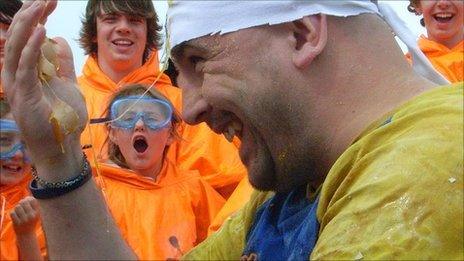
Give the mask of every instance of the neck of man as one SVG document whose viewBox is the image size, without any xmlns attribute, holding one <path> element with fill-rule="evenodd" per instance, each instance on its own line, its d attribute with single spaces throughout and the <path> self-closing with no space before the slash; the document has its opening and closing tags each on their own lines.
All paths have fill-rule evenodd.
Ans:
<svg viewBox="0 0 464 261">
<path fill-rule="evenodd" d="M 142 59 L 138 62 L 126 61 L 128 60 L 122 61 L 108 61 L 104 59 L 100 59 L 100 57 L 98 57 L 98 63 L 100 68 L 104 74 L 110 78 L 113 82 L 118 83 L 125 77 L 142 66 Z"/>
<path fill-rule="evenodd" d="M 391 33 L 381 21 L 367 21 L 365 16 L 359 16 L 358 22 L 350 26 L 347 19 L 337 19 L 329 25 L 328 31 L 330 39 L 324 51 L 320 56 L 314 67 L 310 65 L 308 71 L 310 75 L 307 82 L 311 83 L 312 88 L 317 88 L 308 99 L 316 105 L 307 120 L 311 125 L 308 129 L 313 129 L 313 141 L 318 139 L 319 155 L 315 155 L 321 164 L 317 172 L 318 176 L 325 177 L 335 162 L 360 134 L 371 124 L 407 101 L 436 85 L 414 73 L 410 65 L 406 61 L 403 54 L 397 45 Z"/>
</svg>

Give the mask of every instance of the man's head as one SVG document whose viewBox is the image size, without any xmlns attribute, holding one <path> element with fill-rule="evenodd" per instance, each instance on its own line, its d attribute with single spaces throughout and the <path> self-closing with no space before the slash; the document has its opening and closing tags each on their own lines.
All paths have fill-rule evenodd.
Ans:
<svg viewBox="0 0 464 261">
<path fill-rule="evenodd" d="M 130 18 L 138 18 L 143 19 L 143 23 L 146 24 L 146 39 L 143 40 L 143 61 L 147 58 L 150 52 L 157 49 L 161 46 L 161 37 L 160 35 L 161 27 L 158 23 L 158 18 L 153 5 L 152 1 L 148 0 L 89 0 L 86 9 L 85 17 L 82 21 L 83 26 L 82 26 L 80 34 L 80 43 L 86 54 L 95 55 L 98 53 L 99 46 L 98 35 L 98 19 L 102 17 L 102 15 L 124 15 L 129 17 L 129 24 L 131 22 Z"/>
<path fill-rule="evenodd" d="M 457 0 L 449 1 L 451 0 L 411 0 L 407 10 L 421 16 L 422 14 L 421 25 L 426 27 L 428 38 L 435 41 L 443 44 L 451 48 L 456 44 L 463 40 L 464 36 L 464 2 Z"/>
<path fill-rule="evenodd" d="M 2 68 L 3 64 L 4 50 L 4 46 L 6 39 L 6 33 L 12 21 L 14 15 L 18 12 L 22 5 L 22 2 L 19 0 L 10 0 L 6 1 L 1 1 L 0 4 L 0 71 Z"/>
<path fill-rule="evenodd" d="M 372 31 L 378 30 L 380 22 L 388 36 L 389 30 L 378 18 L 372 15 L 352 18 L 343 18 L 321 15 L 319 10 L 294 14 L 300 2 L 293 2 L 293 6 L 281 5 L 275 10 L 266 10 L 261 16 L 268 13 L 273 15 L 285 8 L 290 8 L 281 13 L 283 20 L 275 22 L 279 15 L 272 17 L 275 24 L 271 26 L 262 21 L 251 21 L 243 28 L 232 21 L 223 21 L 227 30 L 210 30 L 214 33 L 220 32 L 225 34 L 208 34 L 209 29 L 200 32 L 198 36 L 191 35 L 189 39 L 185 39 L 180 27 L 172 21 L 175 30 L 169 33 L 180 36 L 181 41 L 174 37 L 172 54 L 180 73 L 177 81 L 183 90 L 184 104 L 183 118 L 192 125 L 204 121 L 216 132 L 237 135 L 242 141 L 240 152 L 241 159 L 248 168 L 250 181 L 257 189 L 287 191 L 296 186 L 320 179 L 311 173 L 321 165 L 320 150 L 329 146 L 323 138 L 323 130 L 317 123 L 323 121 L 331 108 L 325 105 L 330 103 L 334 107 L 341 106 L 332 85 L 335 77 L 351 77 L 343 68 L 338 73 L 333 70 L 347 63 L 339 61 L 355 58 L 345 54 L 347 49 L 355 51 L 365 48 L 365 43 L 357 43 L 355 39 L 364 40 L 371 31 L 359 33 L 366 28 L 362 23 L 372 25 Z M 372 11 L 369 4 L 365 7 L 355 5 L 346 7 L 343 3 L 337 6 L 337 1 L 330 2 L 336 13 L 340 12 L 346 16 Z M 190 17 L 185 9 L 178 12 L 174 8 L 173 15 L 188 16 L 184 18 L 190 22 L 201 17 Z M 213 14 L 201 14 L 208 18 L 204 25 L 222 23 L 210 18 Z M 346 41 L 345 50 L 336 50 L 342 41 Z M 256 8 L 244 8 L 244 10 L 260 10 Z M 249 15 L 257 20 L 262 17 Z M 220 13 L 220 17 L 230 17 Z M 231 2 L 232 8 L 238 7 Z M 332 37 L 328 32 L 329 28 L 332 32 Z M 253 1 L 245 4 L 254 5 Z"/>
</svg>

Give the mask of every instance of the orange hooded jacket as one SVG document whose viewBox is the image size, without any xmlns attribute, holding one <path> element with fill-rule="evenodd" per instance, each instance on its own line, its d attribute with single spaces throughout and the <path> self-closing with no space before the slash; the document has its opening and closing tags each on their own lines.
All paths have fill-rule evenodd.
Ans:
<svg viewBox="0 0 464 261">
<path fill-rule="evenodd" d="M 0 260 L 19 260 L 19 255 L 18 248 L 16 244 L 16 234 L 13 228 L 13 223 L 10 216 L 10 213 L 21 199 L 29 195 L 28 185 L 31 179 L 29 174 L 20 183 L 13 185 L 0 185 L 0 226 Z M 47 255 L 45 237 L 40 223 L 37 227 L 36 232 L 41 252 L 44 257 Z"/>
<path fill-rule="evenodd" d="M 218 135 L 211 131 L 205 123 L 193 126 L 183 123 L 179 131 L 181 140 L 172 144 L 167 157 L 183 170 L 198 170 L 203 178 L 224 197 L 228 198 L 242 178 L 246 175 L 246 169 L 240 161 L 236 147 L 225 139 L 222 135 Z M 81 90 L 85 98 L 90 119 L 104 117 L 107 104 L 109 99 L 114 92 L 124 85 L 132 83 L 143 83 L 149 85 L 154 82 L 159 73 L 157 53 L 154 53 L 145 64 L 125 77 L 118 83 L 114 82 L 102 72 L 98 65 L 96 58 L 90 56 L 83 68 L 83 74 L 78 80 Z M 103 160 L 107 158 L 106 146 L 103 146 L 107 136 L 106 127 L 102 124 L 92 124 L 85 129 L 81 137 L 82 145 L 92 144 L 92 148 L 85 151 L 93 164 L 92 151 L 101 156 L 99 160 Z M 180 89 L 171 85 L 170 79 L 163 73 L 155 86 L 163 94 L 169 99 L 178 111 L 182 111 L 182 99 Z"/>
<path fill-rule="evenodd" d="M 125 239 L 141 260 L 155 260 L 178 259 L 190 249 L 206 238 L 208 227 L 224 203 L 224 199 L 207 183 L 200 177 L 197 171 L 183 171 L 177 168 L 172 162 L 165 160 L 162 168 L 156 180 L 141 176 L 128 169 L 121 168 L 113 164 L 100 164 L 100 176 L 95 178 L 101 187 L 110 210 Z"/>
<path fill-rule="evenodd" d="M 234 214 L 250 200 L 251 195 L 254 190 L 249 182 L 248 177 L 244 177 L 238 185 L 230 197 L 229 197 L 224 205 L 214 219 L 211 224 L 208 230 L 208 235 L 212 234 L 218 230 L 226 220 Z"/>
<path fill-rule="evenodd" d="M 445 46 L 441 44 L 428 39 L 422 34 L 418 41 L 419 47 L 422 51 L 428 58 L 436 70 L 438 71 L 447 79 L 452 83 L 459 82 L 464 80 L 464 41 L 462 41 L 454 47 L 450 49 Z M 409 53 L 406 56 L 409 62 L 411 63 L 411 57 Z"/>
</svg>

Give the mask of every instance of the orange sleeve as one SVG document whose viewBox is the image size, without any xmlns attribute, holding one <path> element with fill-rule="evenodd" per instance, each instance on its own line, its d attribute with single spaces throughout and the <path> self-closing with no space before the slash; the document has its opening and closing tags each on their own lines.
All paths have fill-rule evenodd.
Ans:
<svg viewBox="0 0 464 261">
<path fill-rule="evenodd" d="M 16 236 L 13 227 L 13 223 L 9 215 L 9 211 L 5 211 L 5 216 L 1 227 L 0 242 L 0 260 L 19 260 L 19 253 L 17 245 Z M 36 229 L 36 233 L 38 242 L 42 256 L 46 259 L 48 254 L 47 252 L 45 236 L 43 231 L 41 221 Z"/>
<path fill-rule="evenodd" d="M 197 188 L 193 187 L 191 193 L 196 196 L 191 197 L 197 199 L 192 203 L 195 216 L 196 228 L 197 240 L 195 243 L 195 245 L 203 241 L 207 236 L 208 228 L 213 220 L 224 204 L 224 199 L 206 182 L 199 178 Z"/>
<path fill-rule="evenodd" d="M 248 177 L 244 177 L 237 187 L 233 193 L 226 202 L 214 219 L 211 224 L 208 230 L 208 236 L 217 231 L 221 227 L 225 220 L 236 212 L 244 206 L 248 202 L 253 191 L 253 188 L 249 182 Z"/>
<path fill-rule="evenodd" d="M 182 169 L 198 170 L 203 178 L 205 180 L 226 199 L 230 196 L 240 181 L 245 177 L 247 172 L 238 155 L 238 150 L 234 144 L 227 141 L 224 137 L 213 132 L 205 123 L 193 126 L 185 125 L 182 135 L 182 140 L 179 147 L 178 162 L 178 166 Z"/>
</svg>

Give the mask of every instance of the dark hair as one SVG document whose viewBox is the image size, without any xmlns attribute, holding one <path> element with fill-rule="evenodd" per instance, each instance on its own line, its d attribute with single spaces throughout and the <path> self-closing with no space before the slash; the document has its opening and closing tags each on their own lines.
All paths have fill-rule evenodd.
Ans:
<svg viewBox="0 0 464 261">
<path fill-rule="evenodd" d="M 148 86 L 141 84 L 132 84 L 127 86 L 126 86 L 114 93 L 109 102 L 106 111 L 106 117 L 110 118 L 110 108 L 114 101 L 124 97 L 135 95 L 140 95 L 144 94 L 157 99 L 162 100 L 168 103 L 173 110 L 173 113 L 171 121 L 171 136 L 177 139 L 181 139 L 179 133 L 179 129 L 181 128 L 181 124 L 182 120 L 180 114 L 176 110 L 168 98 L 166 97 L 153 87 L 146 93 Z M 129 168 L 125 159 L 120 150 L 118 146 L 112 142 L 108 137 L 106 141 L 108 144 L 108 151 L 109 159 L 111 160 L 119 166 L 125 168 Z M 163 152 L 166 153 L 167 149 Z"/>
<path fill-rule="evenodd" d="M 420 4 L 420 0 L 409 0 L 409 4 L 407 8 L 409 12 L 414 13 L 416 15 L 422 15 L 416 9 Z M 424 28 L 425 26 L 424 17 L 420 19 L 420 23 Z"/>
<path fill-rule="evenodd" d="M 0 1 L 0 22 L 6 24 L 10 25 L 14 16 L 20 9 L 23 3 L 19 0 L 4 0 Z"/>
<path fill-rule="evenodd" d="M 104 12 L 107 13 L 118 13 L 139 16 L 145 18 L 147 23 L 147 41 L 143 57 L 143 62 L 147 59 L 151 51 L 159 49 L 162 45 L 160 32 L 162 28 L 158 23 L 158 18 L 151 0 L 89 0 L 86 9 L 85 17 L 81 19 L 82 25 L 80 32 L 80 40 L 79 38 L 80 45 L 84 50 L 86 55 L 92 55 L 97 53 L 98 47 L 95 41 L 97 34 L 97 30 L 96 26 L 97 16 Z"/>
</svg>

